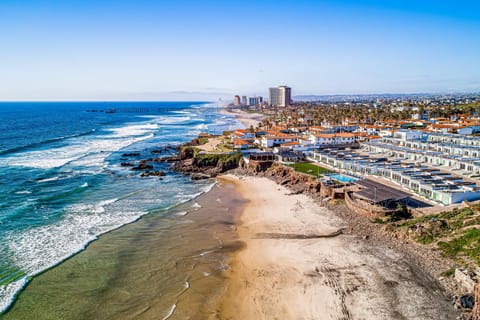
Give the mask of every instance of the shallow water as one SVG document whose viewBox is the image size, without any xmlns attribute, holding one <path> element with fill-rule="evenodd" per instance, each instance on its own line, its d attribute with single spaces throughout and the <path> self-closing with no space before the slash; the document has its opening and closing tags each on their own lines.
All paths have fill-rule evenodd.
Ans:
<svg viewBox="0 0 480 320">
<path fill-rule="evenodd" d="M 168 319 L 198 319 L 215 318 L 219 300 L 225 288 L 224 274 L 228 267 L 230 253 L 240 248 L 242 244 L 235 240 L 235 221 L 241 212 L 244 201 L 231 184 L 222 182 L 206 194 L 193 201 L 188 202 L 166 212 L 158 212 L 145 216 L 136 222 L 106 234 L 92 244 L 84 251 L 56 267 L 35 278 L 21 294 L 11 310 L 0 319 Z"/>
</svg>

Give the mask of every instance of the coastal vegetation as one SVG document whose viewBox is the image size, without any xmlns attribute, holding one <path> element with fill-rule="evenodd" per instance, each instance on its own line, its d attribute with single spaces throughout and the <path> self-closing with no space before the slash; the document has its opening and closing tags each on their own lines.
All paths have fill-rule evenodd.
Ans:
<svg viewBox="0 0 480 320">
<path fill-rule="evenodd" d="M 480 204 L 466 206 L 437 214 L 428 215 L 407 220 L 396 224 L 400 231 L 419 243 L 432 246 L 435 250 L 439 250 L 443 255 L 454 260 L 459 266 L 466 267 L 477 268 L 480 264 Z"/>
<path fill-rule="evenodd" d="M 197 153 L 194 157 L 194 164 L 195 164 L 201 167 L 210 166 L 221 166 L 234 167 L 238 166 L 240 160 L 242 156 L 238 151 L 234 153 Z"/>
</svg>

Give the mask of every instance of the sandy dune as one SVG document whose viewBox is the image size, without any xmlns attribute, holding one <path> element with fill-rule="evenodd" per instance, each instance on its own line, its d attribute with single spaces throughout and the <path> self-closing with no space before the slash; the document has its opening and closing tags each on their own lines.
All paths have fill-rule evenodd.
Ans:
<svg viewBox="0 0 480 320">
<path fill-rule="evenodd" d="M 343 222 L 327 209 L 320 207 L 305 195 L 290 195 L 288 190 L 265 178 L 237 178 L 232 175 L 224 178 L 235 182 L 243 197 L 250 201 L 243 213 L 238 231 L 240 239 L 246 243 L 246 247 L 233 258 L 230 274 L 229 285 L 221 310 L 222 319 L 449 319 L 455 319 L 456 314 L 435 280 L 405 259 L 403 255 L 386 247 L 370 245 L 369 241 L 341 234 L 335 237 L 336 232 L 343 227 Z"/>
</svg>

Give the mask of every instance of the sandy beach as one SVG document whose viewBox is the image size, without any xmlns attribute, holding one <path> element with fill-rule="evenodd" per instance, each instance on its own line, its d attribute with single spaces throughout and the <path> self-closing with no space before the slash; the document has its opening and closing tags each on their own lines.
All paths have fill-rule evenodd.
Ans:
<svg viewBox="0 0 480 320">
<path fill-rule="evenodd" d="M 228 109 L 224 108 L 220 113 L 225 114 L 232 115 L 247 128 L 250 128 L 252 125 L 254 128 L 258 126 L 258 123 L 262 121 L 266 116 L 262 114 L 258 113 L 251 113 L 236 109 Z"/>
<path fill-rule="evenodd" d="M 229 175 L 222 178 L 235 183 L 243 198 L 249 201 L 241 217 L 241 223 L 236 231 L 246 247 L 234 255 L 228 275 L 229 280 L 221 311 L 221 319 L 455 319 L 456 314 L 437 281 L 411 262 L 402 254 L 386 246 L 371 243 L 366 239 L 338 233 L 346 224 L 331 211 L 318 205 L 305 195 L 291 195 L 288 190 L 265 178 L 244 177 L 240 178 Z"/>
</svg>

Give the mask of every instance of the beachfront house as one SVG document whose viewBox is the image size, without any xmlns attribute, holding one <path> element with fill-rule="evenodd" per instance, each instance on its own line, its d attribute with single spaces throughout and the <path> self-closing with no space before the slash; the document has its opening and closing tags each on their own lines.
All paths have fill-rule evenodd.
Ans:
<svg viewBox="0 0 480 320">
<path fill-rule="evenodd" d="M 309 139 L 312 145 L 316 147 L 320 147 L 330 145 L 340 145 L 351 144 L 355 143 L 355 139 L 356 135 L 355 133 L 348 133 L 344 132 L 342 133 L 335 133 L 337 134 L 330 133 L 310 134 Z"/>
<path fill-rule="evenodd" d="M 239 139 L 235 139 L 233 143 L 235 149 L 245 149 L 252 148 L 254 145 L 253 140 Z"/>
<path fill-rule="evenodd" d="M 233 131 L 231 135 L 231 139 L 248 139 L 255 138 L 255 133 L 245 129 L 238 129 L 234 131 Z"/>
<path fill-rule="evenodd" d="M 275 146 L 279 146 L 286 143 L 298 141 L 298 137 L 293 135 L 278 133 L 280 134 L 272 135 L 266 135 L 261 137 L 261 147 L 266 148 L 271 148 Z"/>
</svg>

